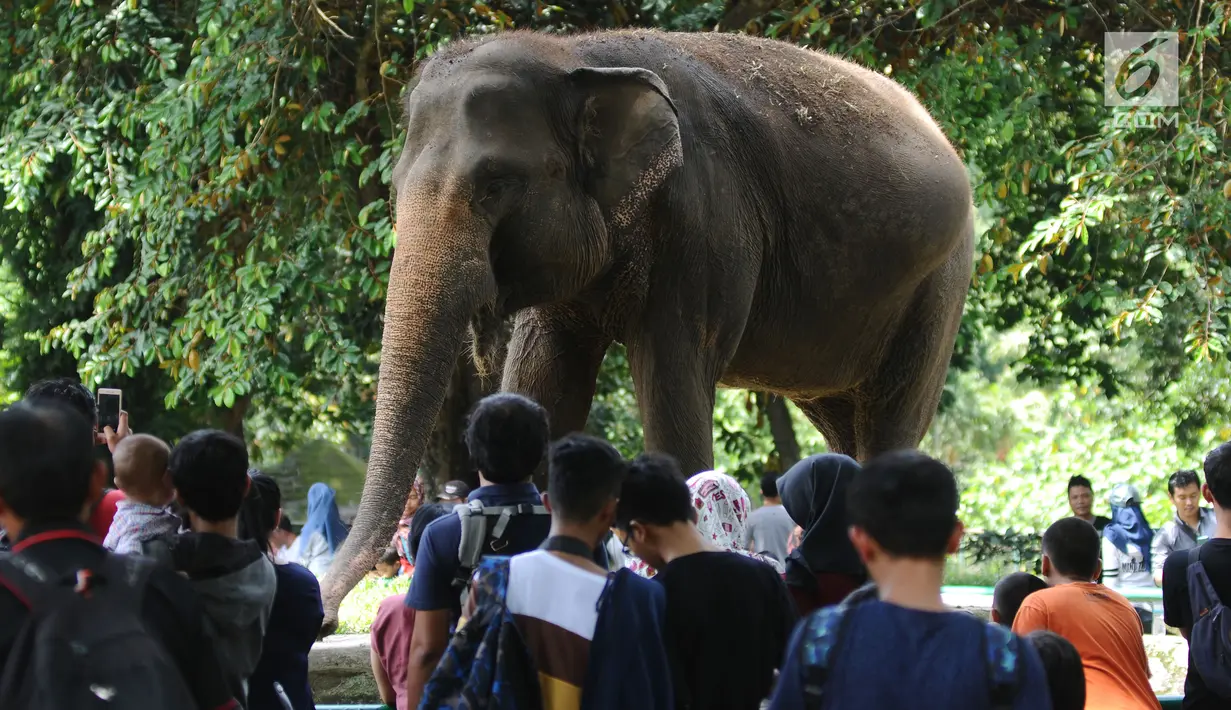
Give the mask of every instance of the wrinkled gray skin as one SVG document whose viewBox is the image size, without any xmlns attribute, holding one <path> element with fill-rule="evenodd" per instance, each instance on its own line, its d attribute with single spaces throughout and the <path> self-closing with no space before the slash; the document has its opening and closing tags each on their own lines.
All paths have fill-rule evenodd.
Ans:
<svg viewBox="0 0 1231 710">
<path fill-rule="evenodd" d="M 449 45 L 426 65 L 407 101 L 408 136 L 394 175 L 398 239 L 388 290 L 378 402 L 368 474 L 357 520 L 324 585 L 328 629 L 341 599 L 369 567 L 395 526 L 457 358 L 471 333 L 481 362 L 491 356 L 500 319 L 515 316 L 501 388 L 530 395 L 547 407 L 556 436 L 584 427 L 601 359 L 613 340 L 627 346 L 648 448 L 674 454 L 687 473 L 712 468 L 712 413 L 716 385 L 771 391 L 794 400 L 835 451 L 865 459 L 881 451 L 918 445 L 936 410 L 971 274 L 973 209 L 966 169 L 939 129 L 911 95 L 891 80 L 838 59 L 782 43 L 729 34 L 673 34 L 639 31 L 559 37 L 519 32 Z"/>
</svg>

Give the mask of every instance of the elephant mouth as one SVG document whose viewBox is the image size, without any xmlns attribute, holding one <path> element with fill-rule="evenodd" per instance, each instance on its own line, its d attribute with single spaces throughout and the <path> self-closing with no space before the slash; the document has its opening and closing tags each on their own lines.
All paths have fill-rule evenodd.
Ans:
<svg viewBox="0 0 1231 710">
<path fill-rule="evenodd" d="M 486 305 L 478 310 L 472 318 L 469 325 L 471 341 L 471 351 L 477 374 L 486 381 L 501 371 L 510 335 L 507 318 L 501 315 L 494 306 Z"/>
</svg>

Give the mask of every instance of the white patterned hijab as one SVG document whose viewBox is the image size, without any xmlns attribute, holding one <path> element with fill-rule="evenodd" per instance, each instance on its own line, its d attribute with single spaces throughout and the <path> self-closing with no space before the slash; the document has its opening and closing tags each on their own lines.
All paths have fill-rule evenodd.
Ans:
<svg viewBox="0 0 1231 710">
<path fill-rule="evenodd" d="M 746 492 L 734 478 L 713 470 L 695 474 L 687 481 L 697 519 L 697 528 L 707 540 L 717 548 L 759 560 L 767 564 L 780 574 L 785 572 L 781 562 L 771 557 L 753 553 L 747 550 L 746 530 L 751 504 Z M 642 577 L 652 577 L 655 571 L 642 560 L 631 555 L 625 565 Z"/>
</svg>

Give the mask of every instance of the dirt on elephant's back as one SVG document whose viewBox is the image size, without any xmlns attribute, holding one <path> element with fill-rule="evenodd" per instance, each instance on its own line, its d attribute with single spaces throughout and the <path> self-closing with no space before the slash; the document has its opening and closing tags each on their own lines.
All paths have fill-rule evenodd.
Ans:
<svg viewBox="0 0 1231 710">
<path fill-rule="evenodd" d="M 660 39 L 711 67 L 729 80 L 736 91 L 755 92 L 766 106 L 774 108 L 792 122 L 804 129 L 840 130 L 853 139 L 866 140 L 870 135 L 889 136 L 901 133 L 906 123 L 901 120 L 903 112 L 916 119 L 915 129 L 923 129 L 947 145 L 948 140 L 927 111 L 909 91 L 888 77 L 854 63 L 823 52 L 801 48 L 781 41 L 726 33 L 652 33 Z"/>
</svg>

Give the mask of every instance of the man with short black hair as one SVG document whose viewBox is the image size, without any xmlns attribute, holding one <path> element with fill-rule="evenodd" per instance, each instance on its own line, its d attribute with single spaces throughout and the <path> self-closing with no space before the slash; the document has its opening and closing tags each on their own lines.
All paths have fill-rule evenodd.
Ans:
<svg viewBox="0 0 1231 710">
<path fill-rule="evenodd" d="M 79 580 L 78 570 L 99 571 L 110 557 L 98 538 L 85 523 L 85 502 L 96 495 L 105 465 L 94 456 L 92 424 L 67 406 L 44 400 L 38 404 L 20 403 L 0 413 L 0 523 L 14 536 L 13 555 L 33 562 L 69 585 Z M 163 566 L 150 571 L 141 609 L 150 636 L 166 650 L 199 708 L 232 708 L 237 706 L 224 680 L 212 641 L 202 627 L 202 609 L 188 582 Z M 0 669 L 5 666 L 25 623 L 30 619 L 30 607 L 11 591 L 10 583 L 0 583 Z"/>
<path fill-rule="evenodd" d="M 1086 706 L 1092 710 L 1156 710 L 1160 707 L 1149 681 L 1149 665 L 1142 638 L 1142 627 L 1136 611 L 1130 602 L 1117 592 L 1095 582 L 1101 568 L 1099 534 L 1086 522 L 1074 516 L 1054 522 L 1043 535 L 1042 571 L 1051 588 L 1033 593 L 1024 600 L 1013 624 L 1013 631 L 1023 636 L 1037 630 L 1054 631 L 1070 641 L 1078 650 L 1083 662 L 1086 685 Z"/>
<path fill-rule="evenodd" d="M 747 526 L 748 547 L 749 551 L 771 556 L 781 562 L 786 560 L 789 539 L 796 525 L 783 505 L 778 490 L 777 481 L 778 475 L 773 472 L 767 472 L 761 477 L 760 486 L 764 504 L 749 515 Z"/>
<path fill-rule="evenodd" d="M 756 709 L 769 692 L 797 614 L 781 576 L 761 560 L 714 547 L 698 530 L 692 496 L 675 460 L 662 454 L 643 454 L 633 461 L 621 491 L 616 526 L 627 548 L 658 571 L 654 579 L 665 588 L 667 605 L 665 639 L 672 668 L 677 708 Z"/>
<path fill-rule="evenodd" d="M 1043 668 L 1035 650 L 1007 630 L 946 606 L 940 597 L 946 557 L 958 550 L 964 529 L 957 516 L 960 500 L 954 474 L 942 463 L 916 451 L 901 451 L 877 456 L 853 478 L 848 491 L 847 511 L 851 540 L 875 584 L 877 598 L 816 610 L 795 630 L 770 708 L 775 710 L 804 707 L 805 699 L 823 692 L 826 708 L 958 708 L 976 710 L 1000 706 L 1023 710 L 1048 710 L 1050 702 Z"/>
<path fill-rule="evenodd" d="M 594 563 L 593 552 L 615 523 L 618 500 L 628 467 L 622 456 L 606 441 L 575 433 L 553 444 L 549 456 L 549 493 L 543 497 L 552 517 L 551 532 L 539 550 L 516 555 L 509 560 L 507 593 L 504 602 L 512 613 L 536 669 L 545 708 L 552 710 L 578 710 L 582 696 L 602 698 L 608 708 L 671 708 L 673 701 L 660 623 L 667 602 L 661 586 L 623 569 L 609 579 L 608 570 Z"/>
<path fill-rule="evenodd" d="M 531 478 L 546 456 L 549 437 L 549 425 L 546 411 L 536 402 L 517 394 L 499 393 L 482 399 L 471 414 L 465 436 L 472 463 L 477 470 L 481 486 L 469 494 L 469 500 L 485 507 L 540 506 L 541 496 Z M 460 593 L 456 580 L 470 576 L 461 570 L 459 551 L 463 530 L 461 516 L 454 514 L 435 520 L 425 531 L 415 555 L 415 570 L 406 598 L 406 605 L 416 610 L 406 684 L 407 707 L 418 707 L 426 683 L 448 645 L 451 628 L 461 616 Z M 497 544 L 501 555 L 511 555 L 534 550 L 547 537 L 551 522 L 548 515 L 526 514 L 511 516 L 500 540 L 484 540 L 484 552 L 495 555 L 490 546 Z"/>
<path fill-rule="evenodd" d="M 1210 623 L 1193 613 L 1194 596 L 1201 596 L 1202 608 L 1213 601 L 1206 590 L 1191 586 L 1193 578 L 1200 582 L 1202 577 L 1208 580 L 1209 586 L 1223 606 L 1231 602 L 1231 442 L 1222 444 L 1208 453 L 1204 461 L 1205 484 L 1202 489 L 1203 497 L 1212 505 L 1217 522 L 1216 530 L 1207 542 L 1194 549 L 1172 553 L 1165 562 L 1163 573 L 1163 596 L 1165 623 L 1179 629 L 1184 637 L 1191 641 L 1183 707 L 1187 710 L 1205 710 L 1224 709 L 1231 706 L 1231 695 L 1217 693 L 1211 686 L 1213 682 L 1203 677 L 1195 657 L 1198 653 L 1204 659 L 1227 656 L 1227 639 L 1223 639 L 1224 648 L 1192 648 L 1193 624 L 1199 621 Z M 1225 683 L 1231 680 L 1224 676 L 1220 682 Z"/>
<path fill-rule="evenodd" d="M 186 515 L 190 531 L 171 539 L 168 553 L 172 567 L 188 576 L 201 599 L 234 697 L 246 703 L 247 682 L 258 662 L 276 591 L 276 574 L 261 542 L 239 539 L 239 513 L 251 483 L 246 445 L 242 439 L 218 430 L 200 430 L 183 437 L 170 454 L 169 470 L 179 504 Z M 148 552 L 162 557 L 157 547 Z"/>
<path fill-rule="evenodd" d="M 1067 499 L 1074 516 L 1091 523 L 1100 534 L 1111 521 L 1108 517 L 1093 514 L 1094 495 L 1091 481 L 1081 474 L 1070 477 L 1067 488 Z"/>
<path fill-rule="evenodd" d="M 1168 480 L 1168 495 L 1176 514 L 1156 532 L 1152 544 L 1152 568 L 1155 584 L 1161 587 L 1165 561 L 1172 552 L 1192 549 L 1205 542 L 1214 535 L 1217 528 L 1217 520 L 1212 509 L 1201 506 L 1202 493 L 1200 476 L 1193 470 L 1181 470 L 1173 473 Z"/>
</svg>

